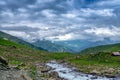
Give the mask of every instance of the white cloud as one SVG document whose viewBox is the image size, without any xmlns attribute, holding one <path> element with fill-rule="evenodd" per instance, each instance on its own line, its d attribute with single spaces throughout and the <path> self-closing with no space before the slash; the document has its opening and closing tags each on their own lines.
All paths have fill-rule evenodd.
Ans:
<svg viewBox="0 0 120 80">
<path fill-rule="evenodd" d="M 63 17 L 70 18 L 76 18 L 78 16 L 75 14 L 69 13 L 67 14 L 62 14 Z"/>
<path fill-rule="evenodd" d="M 57 15 L 53 14 L 53 11 L 48 9 L 44 10 L 40 13 L 43 15 L 48 18 L 51 18 L 56 16 Z"/>
<path fill-rule="evenodd" d="M 106 16 L 110 17 L 115 16 L 115 13 L 112 12 L 115 10 L 111 9 L 96 9 L 98 10 L 87 8 L 89 9 L 81 9 L 80 11 L 83 16 L 91 16 L 95 15 L 102 16 Z"/>
<path fill-rule="evenodd" d="M 35 37 L 31 37 L 31 35 L 21 31 L 9 31 L 5 30 L 2 32 L 5 32 L 9 34 L 17 37 L 22 38 L 25 40 L 29 41 L 30 43 L 34 38 Z"/>
<path fill-rule="evenodd" d="M 47 2 L 52 2 L 56 0 L 37 0 L 37 3 L 47 3 L 45 2 L 49 3 Z"/>
<path fill-rule="evenodd" d="M 62 35 L 49 37 L 47 38 L 51 40 L 57 40 L 55 41 L 59 40 L 62 41 L 66 40 L 70 40 L 73 39 L 73 35 L 75 35 L 71 33 L 69 34 Z"/>
<path fill-rule="evenodd" d="M 65 18 L 78 20 L 79 19 L 83 21 L 86 19 L 83 17 L 90 17 L 94 16 L 107 17 L 112 17 L 117 15 L 115 14 L 113 9 L 91 9 L 89 8 L 85 9 L 87 8 L 83 9 L 83 8 L 79 10 L 75 10 L 69 11 L 66 13 L 60 15 Z"/>
<path fill-rule="evenodd" d="M 0 4 L 1 5 L 6 5 L 6 2 L 5 1 L 1 1 Z"/>
<path fill-rule="evenodd" d="M 18 10 L 19 12 L 23 12 L 24 13 L 28 11 L 24 8 L 19 8 Z"/>
<path fill-rule="evenodd" d="M 106 0 L 99 2 L 95 5 L 100 6 L 108 6 L 106 7 L 110 6 L 108 7 L 112 6 L 111 7 L 115 6 L 119 6 L 120 4 L 120 0 Z"/>
<path fill-rule="evenodd" d="M 5 10 L 7 11 L 2 11 L 2 13 L 0 15 L 5 18 L 7 17 L 8 18 L 13 18 L 14 17 L 14 13 L 9 10 Z"/>
<path fill-rule="evenodd" d="M 103 27 L 99 28 L 95 27 L 88 29 L 84 30 L 84 32 L 90 36 L 92 36 L 91 39 L 93 38 L 95 40 L 101 40 L 102 38 L 102 40 L 107 37 L 108 38 L 110 38 L 112 40 L 120 40 L 118 39 L 120 36 L 120 28 L 118 27 L 114 27 L 116 26 L 112 27 Z"/>
<path fill-rule="evenodd" d="M 6 10 L 2 11 L 0 15 L 2 18 L 3 19 L 7 21 L 8 23 L 13 21 L 13 22 L 22 20 L 27 19 L 28 19 L 29 16 L 31 16 L 27 11 L 27 10 L 23 8 L 24 9 L 20 8 L 18 9 L 19 13 L 20 14 L 17 14 L 14 12 L 8 9 L 9 10 Z"/>
</svg>

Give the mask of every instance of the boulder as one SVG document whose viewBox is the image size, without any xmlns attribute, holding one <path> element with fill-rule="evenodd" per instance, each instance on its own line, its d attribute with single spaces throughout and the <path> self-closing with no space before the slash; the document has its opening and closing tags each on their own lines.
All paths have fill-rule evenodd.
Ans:
<svg viewBox="0 0 120 80">
<path fill-rule="evenodd" d="M 80 56 L 75 56 L 75 59 L 80 59 Z"/>
<path fill-rule="evenodd" d="M 98 74 L 96 75 L 100 74 L 100 72 L 96 70 L 94 70 L 90 72 L 90 74 L 94 75 Z"/>
<path fill-rule="evenodd" d="M 49 73 L 49 77 L 55 78 L 59 78 L 59 76 L 57 72 L 53 71 Z"/>
<path fill-rule="evenodd" d="M 5 64 L 3 65 L 8 65 L 8 62 L 4 57 L 0 56 L 0 63 Z"/>
<path fill-rule="evenodd" d="M 52 68 L 47 66 L 39 66 L 38 68 L 40 72 L 41 70 L 41 73 L 45 73 L 50 71 L 51 69 L 52 71 Z"/>
</svg>

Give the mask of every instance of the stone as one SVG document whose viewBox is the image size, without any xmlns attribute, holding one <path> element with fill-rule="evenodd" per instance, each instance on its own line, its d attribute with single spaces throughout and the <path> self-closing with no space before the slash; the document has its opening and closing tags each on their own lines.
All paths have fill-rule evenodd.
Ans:
<svg viewBox="0 0 120 80">
<path fill-rule="evenodd" d="M 64 71 L 59 71 L 61 72 L 65 74 L 67 73 Z"/>
<path fill-rule="evenodd" d="M 39 71 L 40 69 L 41 73 L 49 72 L 52 68 L 47 66 L 39 66 Z"/>
<path fill-rule="evenodd" d="M 100 74 L 100 72 L 96 70 L 94 70 L 89 73 L 95 75 L 97 74 Z"/>
<path fill-rule="evenodd" d="M 0 56 L 0 62 L 5 65 L 8 65 L 8 62 L 4 57 Z"/>
<path fill-rule="evenodd" d="M 57 72 L 53 71 L 49 73 L 49 77 L 56 78 L 60 77 L 59 76 Z"/>
<path fill-rule="evenodd" d="M 93 79 L 91 80 L 99 78 L 96 76 L 94 76 L 90 78 Z"/>
<path fill-rule="evenodd" d="M 80 56 L 76 56 L 75 59 L 80 59 Z"/>
</svg>

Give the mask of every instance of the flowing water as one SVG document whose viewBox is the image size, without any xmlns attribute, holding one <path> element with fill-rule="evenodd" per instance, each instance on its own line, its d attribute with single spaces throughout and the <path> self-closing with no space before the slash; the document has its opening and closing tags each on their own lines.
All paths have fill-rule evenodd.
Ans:
<svg viewBox="0 0 120 80">
<path fill-rule="evenodd" d="M 69 80 L 120 80 L 120 78 L 119 77 L 115 78 L 99 77 L 101 76 L 92 75 L 86 74 L 85 74 L 81 72 L 75 71 L 75 68 L 71 67 L 65 66 L 65 64 L 60 64 L 55 61 L 52 61 L 46 64 L 54 69 L 54 71 L 58 72 L 59 76 L 62 78 Z"/>
</svg>

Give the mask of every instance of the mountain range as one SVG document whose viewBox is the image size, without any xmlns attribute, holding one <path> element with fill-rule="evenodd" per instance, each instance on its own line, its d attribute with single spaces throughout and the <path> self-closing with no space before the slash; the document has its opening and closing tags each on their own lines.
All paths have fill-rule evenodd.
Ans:
<svg viewBox="0 0 120 80">
<path fill-rule="evenodd" d="M 111 41 L 109 38 L 106 38 L 102 41 L 95 41 L 81 40 L 76 40 L 62 41 L 55 41 L 53 42 L 48 40 L 42 39 L 44 40 L 38 40 L 38 39 L 33 41 L 33 42 L 30 43 L 21 39 L 18 38 L 5 33 L 0 31 L 0 38 L 7 39 L 14 42 L 19 43 L 23 45 L 29 46 L 29 47 L 41 50 L 52 52 L 65 52 L 80 53 L 78 52 L 84 53 L 85 51 L 85 54 L 87 50 L 88 52 L 86 53 L 90 52 L 88 51 L 92 49 L 90 47 L 94 48 L 93 47 L 97 48 L 95 47 L 97 46 L 111 44 L 111 45 L 116 43 L 120 43 L 118 42 Z M 94 51 L 96 51 L 95 49 Z"/>
<path fill-rule="evenodd" d="M 50 52 L 73 52 L 71 48 L 70 50 L 67 46 L 57 44 L 52 42 L 48 40 L 36 40 L 30 44 L 34 44 L 32 45 L 43 48 L 49 51 Z"/>
<path fill-rule="evenodd" d="M 62 45 L 68 47 L 68 48 L 73 50 L 73 52 L 77 53 L 87 48 L 98 46 L 103 45 L 112 44 L 119 43 L 119 41 L 112 41 L 108 38 L 104 38 L 104 40 L 102 41 L 96 41 L 82 40 L 76 40 L 62 41 L 57 41 L 53 42 L 59 45 Z"/>
<path fill-rule="evenodd" d="M 28 47 L 35 48 L 41 50 L 52 52 L 74 52 L 72 50 L 64 46 L 53 43 L 51 41 L 45 40 L 35 40 L 34 42 L 30 43 L 18 38 L 5 33 L 0 31 L 0 38 L 7 39 L 14 42 L 19 43 L 23 45 L 30 46 Z"/>
</svg>

